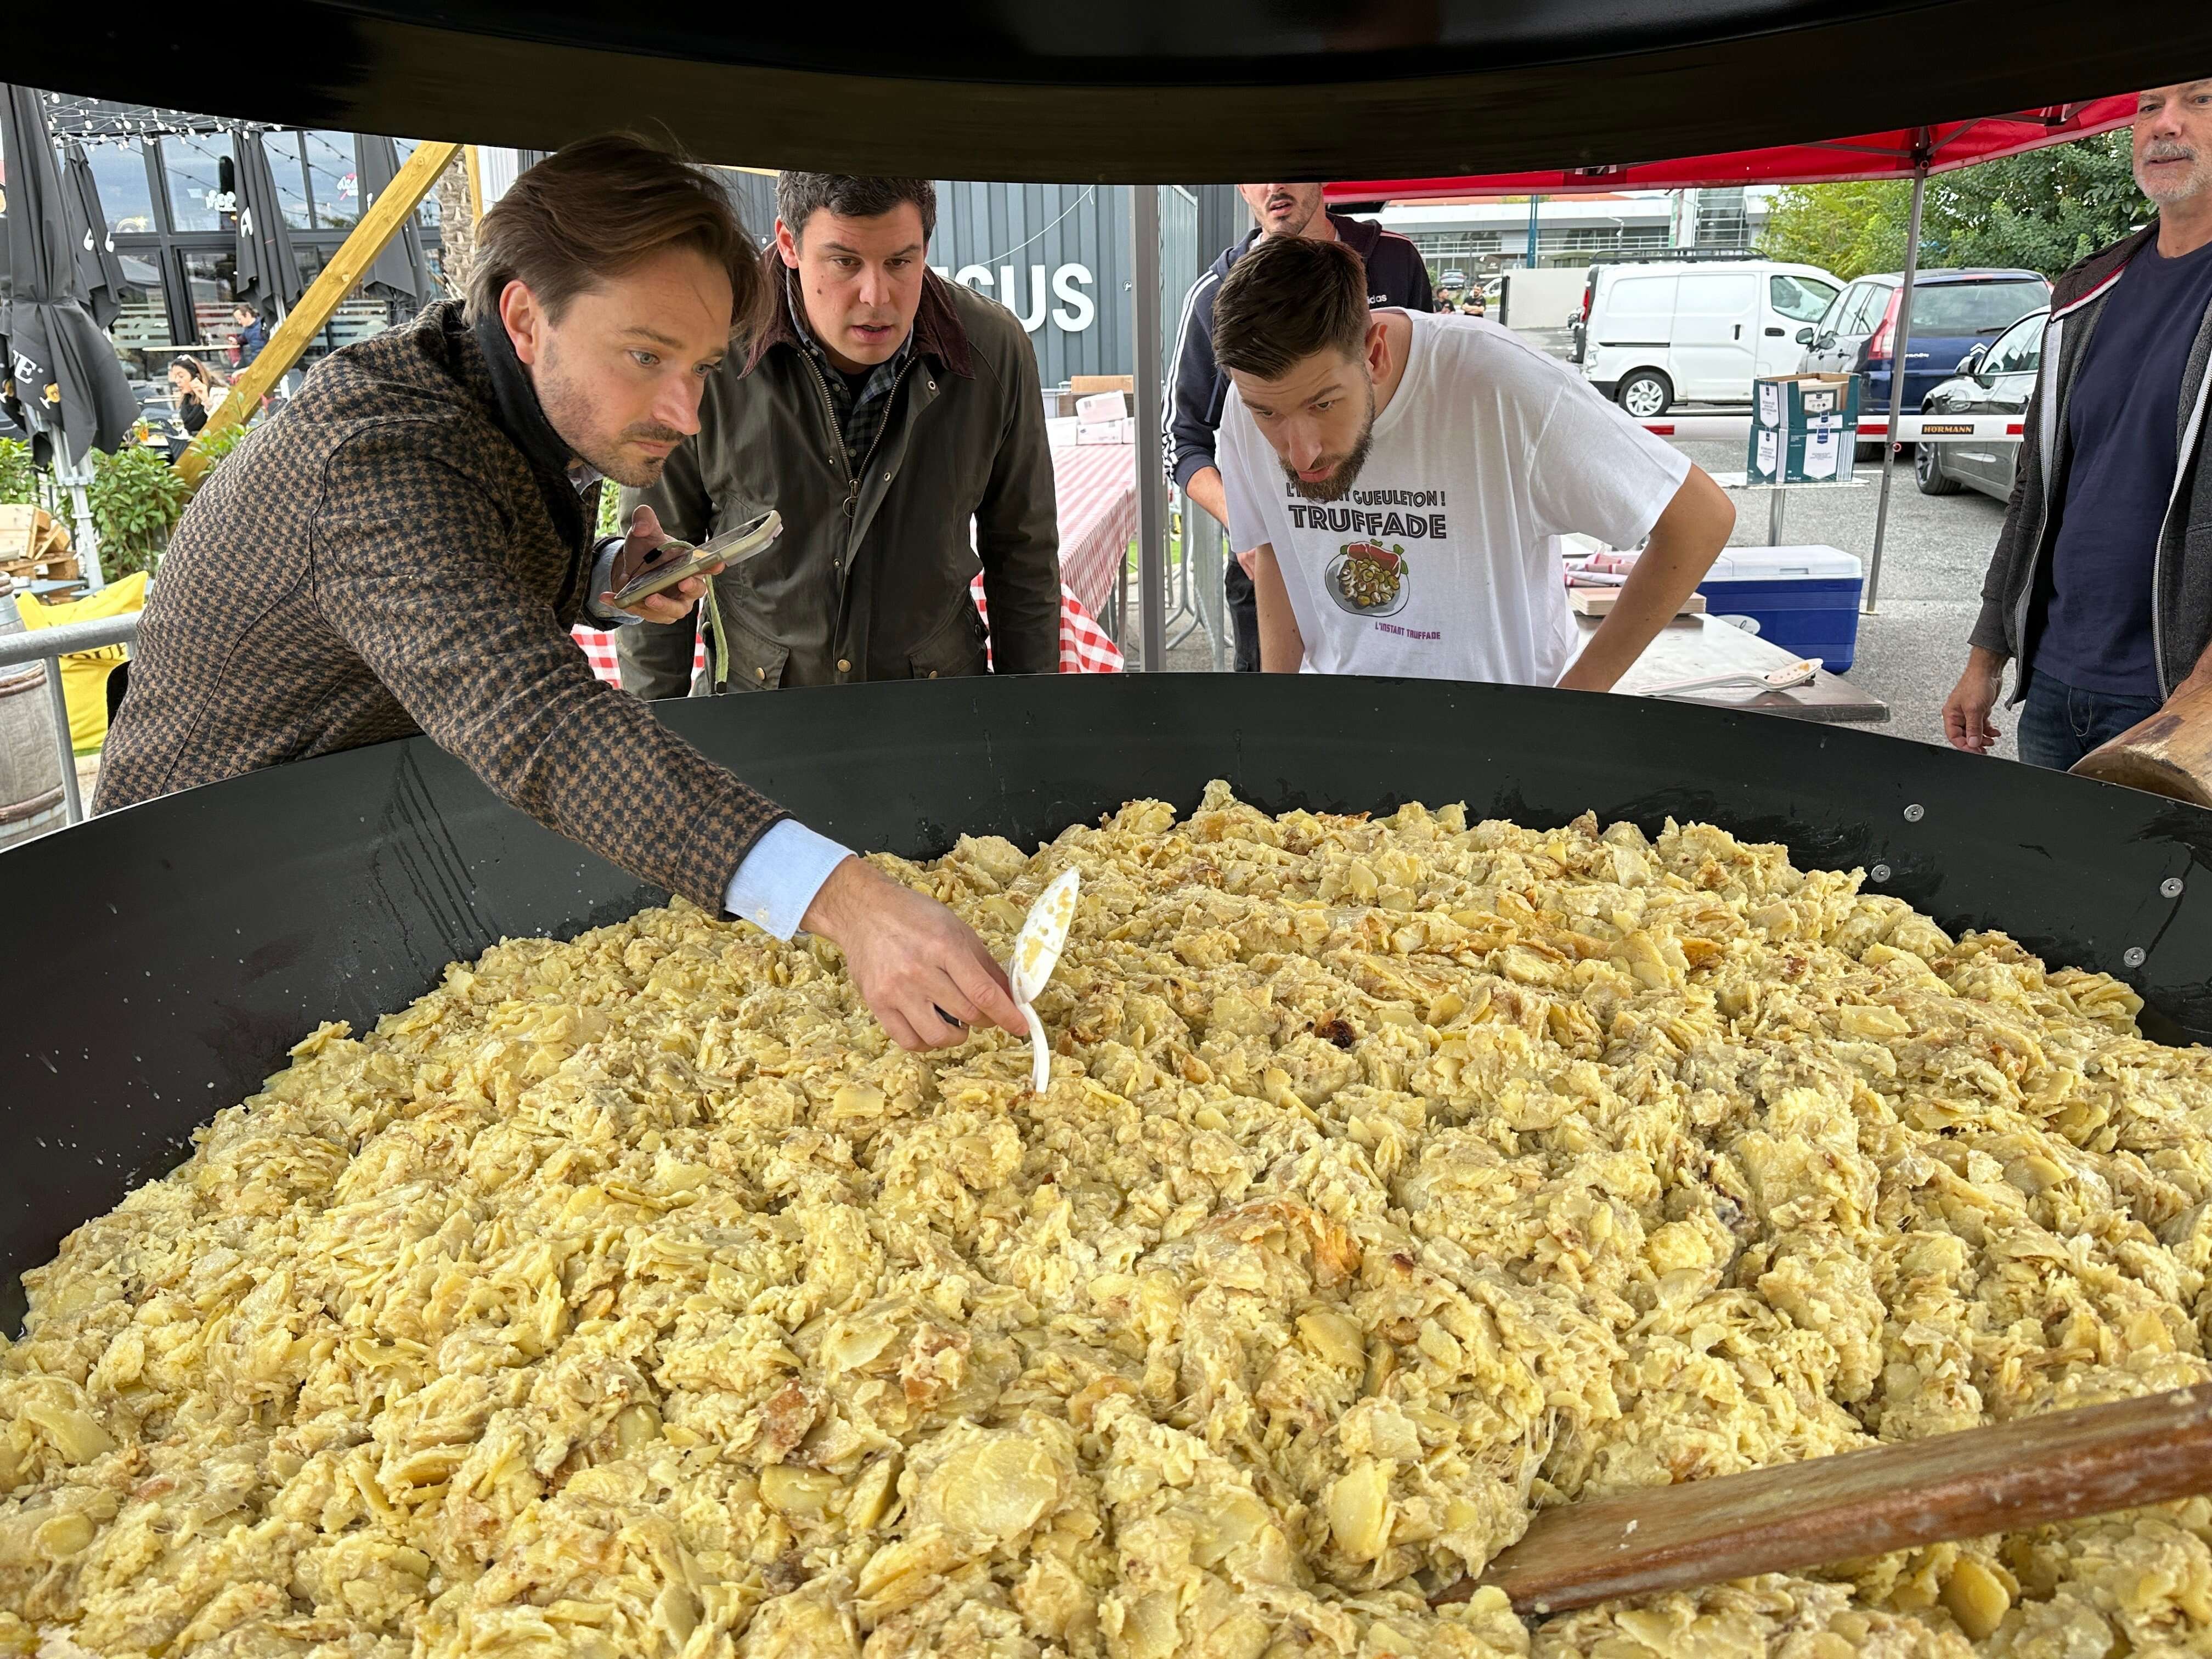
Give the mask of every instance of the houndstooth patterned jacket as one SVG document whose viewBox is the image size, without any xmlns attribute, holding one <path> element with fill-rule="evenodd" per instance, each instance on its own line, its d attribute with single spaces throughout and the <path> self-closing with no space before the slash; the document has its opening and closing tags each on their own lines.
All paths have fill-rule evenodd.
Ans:
<svg viewBox="0 0 2212 1659">
<path fill-rule="evenodd" d="M 638 701 L 596 679 L 568 633 L 584 603 L 599 485 L 580 495 L 565 471 L 568 461 L 497 320 L 471 331 L 456 302 L 438 302 L 408 325 L 342 349 L 317 368 L 292 406 L 252 434 L 215 471 L 179 524 L 143 617 L 126 695 L 104 751 L 95 805 L 102 811 L 260 768 L 422 732 L 468 764 L 503 799 L 623 868 L 719 914 L 736 866 L 782 811 L 673 735 Z"/>
</svg>

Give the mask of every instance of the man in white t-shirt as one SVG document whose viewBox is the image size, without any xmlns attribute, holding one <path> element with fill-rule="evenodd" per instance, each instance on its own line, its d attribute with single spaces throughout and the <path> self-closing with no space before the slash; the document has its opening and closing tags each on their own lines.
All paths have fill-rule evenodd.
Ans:
<svg viewBox="0 0 2212 1659">
<path fill-rule="evenodd" d="M 1734 508 L 1712 479 L 1602 399 L 1581 380 L 1497 325 L 1476 319 L 1370 308 L 1358 263 L 1337 244 L 1280 238 L 1255 244 L 1223 279 L 1215 303 L 1215 354 L 1234 385 L 1221 423 L 1218 452 L 1235 546 L 1254 549 L 1263 669 L 1437 678 L 1609 690 L 1702 579 L 1733 529 Z M 1622 550 L 1648 544 L 1607 618 L 1582 651 L 1564 584 L 1559 537 L 1581 532 Z"/>
</svg>

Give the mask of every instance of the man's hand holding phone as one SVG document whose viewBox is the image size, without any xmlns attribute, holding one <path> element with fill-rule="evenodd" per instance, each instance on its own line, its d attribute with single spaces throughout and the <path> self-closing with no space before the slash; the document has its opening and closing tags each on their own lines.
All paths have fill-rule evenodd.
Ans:
<svg viewBox="0 0 2212 1659">
<path fill-rule="evenodd" d="M 644 597 L 627 606 L 617 604 L 618 593 L 661 560 L 682 557 L 684 549 L 670 545 L 653 509 L 641 504 L 635 510 L 623 549 L 615 559 L 611 588 L 599 596 L 600 604 L 608 609 L 623 609 L 649 622 L 665 623 L 683 620 L 708 588 L 708 580 L 724 568 L 718 562 L 668 588 Z"/>
</svg>

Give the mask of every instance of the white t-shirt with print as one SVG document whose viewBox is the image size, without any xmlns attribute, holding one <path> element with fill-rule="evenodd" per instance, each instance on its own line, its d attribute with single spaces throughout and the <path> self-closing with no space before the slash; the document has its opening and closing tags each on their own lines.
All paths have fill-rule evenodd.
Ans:
<svg viewBox="0 0 2212 1659">
<path fill-rule="evenodd" d="M 1641 542 L 1688 473 L 1687 458 L 1635 424 L 1571 371 L 1487 319 L 1407 313 L 1412 329 L 1405 374 L 1375 423 L 1372 448 L 1346 497 L 1326 504 L 1302 499 L 1233 388 L 1225 404 L 1217 449 L 1236 548 L 1273 545 L 1312 671 L 1553 685 L 1571 665 L 1579 641 L 1563 580 L 1561 536 L 1579 532 L 1622 549 Z"/>
</svg>

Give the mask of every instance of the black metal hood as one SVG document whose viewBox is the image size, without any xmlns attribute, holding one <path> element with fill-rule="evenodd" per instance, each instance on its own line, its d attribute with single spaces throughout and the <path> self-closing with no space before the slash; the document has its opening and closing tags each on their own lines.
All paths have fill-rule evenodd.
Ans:
<svg viewBox="0 0 2212 1659">
<path fill-rule="evenodd" d="M 2112 0 L 2092 14 L 2057 0 L 949 0 L 931 8 L 872 13 L 808 7 L 612 7 L 596 0 L 267 0 L 222 42 L 222 72 L 195 85 L 194 99 L 258 121 L 546 149 L 613 125 L 665 127 L 707 161 L 759 166 L 1009 179 L 1148 181 L 1400 176 L 1627 163 L 2009 112 L 2212 74 L 2212 7 L 2170 0 Z M 175 65 L 205 55 L 205 19 L 190 9 L 128 0 L 9 38 L 10 76 L 62 93 L 164 104 L 176 100 Z"/>
</svg>

